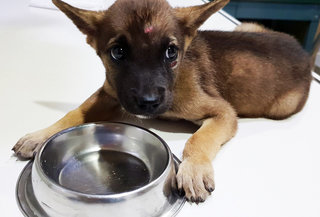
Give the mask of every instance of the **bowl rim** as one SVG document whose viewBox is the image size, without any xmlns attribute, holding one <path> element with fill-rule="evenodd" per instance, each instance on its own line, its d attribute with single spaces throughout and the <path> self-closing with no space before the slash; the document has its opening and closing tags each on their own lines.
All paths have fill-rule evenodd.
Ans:
<svg viewBox="0 0 320 217">
<path fill-rule="evenodd" d="M 173 156 L 171 151 L 169 147 L 165 141 L 161 137 L 149 130 L 143 127 L 134 124 L 122 122 L 108 121 L 103 121 L 99 122 L 94 122 L 82 124 L 68 128 L 58 132 L 47 139 L 43 144 L 43 145 L 35 157 L 34 164 L 38 173 L 38 174 L 42 181 L 44 181 L 47 186 L 56 192 L 58 191 L 69 197 L 69 196 L 74 197 L 74 196 L 82 198 L 100 199 L 107 200 L 119 200 L 130 197 L 134 196 L 138 194 L 146 192 L 153 188 L 153 186 L 157 186 L 163 179 L 166 179 L 165 175 L 170 173 L 171 167 L 173 164 Z M 100 125 L 105 125 L 108 124 L 112 124 L 125 125 L 138 128 L 143 131 L 150 134 L 158 139 L 165 148 L 167 152 L 168 160 L 167 160 L 165 168 L 159 176 L 155 179 L 149 183 L 141 187 L 131 191 L 125 192 L 106 195 L 91 194 L 85 193 L 80 192 L 69 189 L 62 186 L 48 176 L 46 174 L 41 166 L 40 162 L 40 158 L 46 147 L 47 143 L 59 136 L 63 134 L 67 133 L 76 129 Z"/>
</svg>

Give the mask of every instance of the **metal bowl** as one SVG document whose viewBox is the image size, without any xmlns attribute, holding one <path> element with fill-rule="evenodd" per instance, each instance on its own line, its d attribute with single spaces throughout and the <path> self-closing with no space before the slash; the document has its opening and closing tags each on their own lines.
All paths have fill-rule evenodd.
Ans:
<svg viewBox="0 0 320 217">
<path fill-rule="evenodd" d="M 47 140 L 42 148 L 36 156 L 32 169 L 31 177 L 34 195 L 39 204 L 48 216 L 86 216 L 90 217 L 109 216 L 149 217 L 154 216 L 174 216 L 183 204 L 184 200 L 175 193 L 175 163 L 170 149 L 162 139 L 148 130 L 131 125 L 119 123 L 92 123 L 70 128 L 60 132 Z"/>
</svg>

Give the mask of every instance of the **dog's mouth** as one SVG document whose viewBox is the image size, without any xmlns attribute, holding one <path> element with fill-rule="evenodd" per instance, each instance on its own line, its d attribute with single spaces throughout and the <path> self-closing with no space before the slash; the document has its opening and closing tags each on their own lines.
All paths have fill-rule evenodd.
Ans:
<svg viewBox="0 0 320 217">
<path fill-rule="evenodd" d="M 143 105 L 139 104 L 123 103 L 122 105 L 125 110 L 130 113 L 138 117 L 143 119 L 147 119 L 154 118 L 164 113 L 168 110 L 168 106 L 167 106 L 163 104 L 155 105 Z"/>
</svg>

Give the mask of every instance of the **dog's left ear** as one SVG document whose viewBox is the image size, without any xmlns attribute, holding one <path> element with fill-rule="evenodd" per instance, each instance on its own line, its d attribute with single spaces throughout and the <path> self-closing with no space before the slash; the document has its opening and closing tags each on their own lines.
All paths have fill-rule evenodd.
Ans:
<svg viewBox="0 0 320 217">
<path fill-rule="evenodd" d="M 174 8 L 174 13 L 179 22 L 179 24 L 182 28 L 184 33 L 187 37 L 186 44 L 188 47 L 188 42 L 190 43 L 192 39 L 195 35 L 197 30 L 211 15 L 224 7 L 229 1 L 230 0 L 214 0 L 210 2 L 202 5 L 183 8 Z"/>
<path fill-rule="evenodd" d="M 97 31 L 99 22 L 104 18 L 104 12 L 94 11 L 85 10 L 74 7 L 60 0 L 52 0 L 53 3 L 64 13 L 69 17 L 78 28 L 81 32 L 87 35 L 87 41 L 90 45 L 94 47 L 92 39 L 96 32 Z"/>
</svg>

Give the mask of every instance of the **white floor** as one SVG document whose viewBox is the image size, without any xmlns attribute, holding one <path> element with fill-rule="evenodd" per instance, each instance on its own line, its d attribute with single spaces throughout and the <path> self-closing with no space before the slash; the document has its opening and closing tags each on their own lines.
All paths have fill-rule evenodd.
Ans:
<svg viewBox="0 0 320 217">
<path fill-rule="evenodd" d="M 0 153 L 0 204 L 1 216 L 10 217 L 22 217 L 15 200 L 15 186 L 19 173 L 27 162 L 18 161 L 12 154 L 11 148 L 20 137 L 29 132 L 48 126 L 84 100 L 102 84 L 104 79 L 104 70 L 100 61 L 93 50 L 85 42 L 85 38 L 61 12 L 50 10 L 27 8 L 27 1 L 12 0 L 0 4 Z M 320 112 L 320 84 L 313 81 L 309 100 L 303 111 L 287 120 L 277 121 L 262 119 L 239 119 L 239 129 L 236 137 L 225 145 L 213 163 L 215 170 L 216 190 L 204 204 L 194 205 L 186 204 L 177 217 L 201 216 L 228 217 L 299 217 L 303 216 L 312 217 L 320 217 L 320 145 L 319 134 Z M 148 121 L 138 123 L 151 129 L 165 139 L 175 154 L 180 157 L 186 140 L 195 129 L 193 125 L 184 122 L 170 123 L 163 121 Z M 220 15 L 216 15 L 202 28 L 230 29 L 235 26 Z M 184 0 L 171 0 L 176 5 L 185 5 Z M 188 4 L 201 3 L 200 0 L 188 1 Z"/>
</svg>

